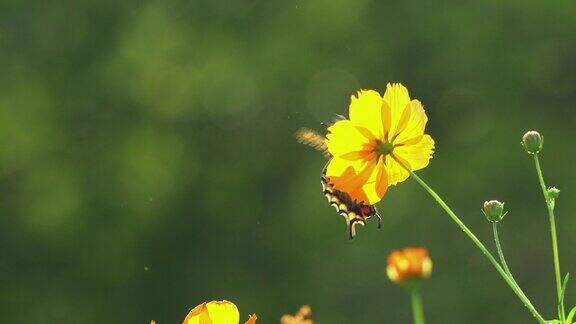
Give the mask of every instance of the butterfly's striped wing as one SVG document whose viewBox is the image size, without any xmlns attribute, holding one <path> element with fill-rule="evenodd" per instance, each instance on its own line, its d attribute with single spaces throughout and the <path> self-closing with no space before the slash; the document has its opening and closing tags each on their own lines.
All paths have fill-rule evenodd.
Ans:
<svg viewBox="0 0 576 324">
<path fill-rule="evenodd" d="M 375 206 L 352 200 L 348 193 L 335 189 L 326 176 L 326 169 L 324 169 L 321 178 L 321 182 L 324 194 L 330 205 L 334 207 L 338 213 L 345 218 L 350 239 L 354 238 L 356 234 L 355 226 L 358 224 L 365 226 L 367 219 L 374 215 L 377 217 L 378 225 L 379 229 L 381 226 L 381 218 Z"/>
</svg>

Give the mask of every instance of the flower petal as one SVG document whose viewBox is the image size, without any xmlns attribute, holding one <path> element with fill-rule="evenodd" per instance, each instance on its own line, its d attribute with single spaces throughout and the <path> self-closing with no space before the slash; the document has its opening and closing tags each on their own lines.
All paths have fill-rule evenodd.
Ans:
<svg viewBox="0 0 576 324">
<path fill-rule="evenodd" d="M 387 257 L 387 272 L 390 279 L 394 282 L 401 285 L 409 282 L 414 279 L 428 278 L 431 274 L 432 268 L 432 262 L 429 256 L 426 248 L 420 247 L 410 247 L 394 251 Z"/>
<path fill-rule="evenodd" d="M 383 99 L 379 93 L 373 90 L 361 90 L 357 92 L 357 96 L 351 96 L 351 101 L 349 109 L 350 120 L 356 125 L 360 125 L 367 129 L 375 138 L 384 139 L 383 117 L 382 113 Z"/>
<path fill-rule="evenodd" d="M 357 160 L 353 161 L 336 157 L 333 157 L 327 166 L 326 175 L 334 188 L 348 194 L 353 201 L 369 204 L 374 204 L 381 200 L 387 191 L 388 183 L 383 158 L 379 158 L 377 162 L 375 159 L 367 160 Z"/>
<path fill-rule="evenodd" d="M 326 143 L 328 150 L 332 155 L 337 157 L 346 155 L 348 159 L 356 159 L 364 157 L 365 154 L 368 154 L 373 145 L 369 144 L 374 140 L 370 138 L 371 134 L 363 129 L 355 126 L 354 123 L 349 120 L 342 120 L 335 123 L 328 128 L 327 140 Z"/>
<path fill-rule="evenodd" d="M 217 324 L 239 324 L 239 312 L 235 304 L 228 301 L 224 300 L 222 301 L 211 301 L 206 305 L 211 321 L 210 323 Z M 205 323 L 199 322 L 203 324 Z"/>
<path fill-rule="evenodd" d="M 333 157 L 327 165 L 326 174 L 329 183 L 333 185 L 335 189 L 347 193 L 354 200 L 367 202 L 369 197 L 363 192 L 362 187 L 368 180 L 376 164 L 374 160 L 350 160 L 337 157 Z"/>
<path fill-rule="evenodd" d="M 244 323 L 246 324 L 255 324 L 257 319 L 257 318 L 256 314 L 251 314 L 247 322 Z"/>
<path fill-rule="evenodd" d="M 389 131 L 388 134 L 389 139 L 393 138 L 405 125 L 409 116 L 409 112 L 405 113 L 406 108 L 410 102 L 410 99 L 408 91 L 406 87 L 399 83 L 387 83 L 386 90 L 383 99 L 385 103 L 383 107 L 384 112 L 383 115 L 388 120 L 386 125 Z"/>
<path fill-rule="evenodd" d="M 376 165 L 369 178 L 366 182 L 362 187 L 363 191 L 367 197 L 367 201 L 365 203 L 373 205 L 380 201 L 384 196 L 388 188 L 388 177 L 386 173 L 386 169 L 384 165 L 384 157 L 380 156 Z"/>
<path fill-rule="evenodd" d="M 421 169 L 425 167 L 429 164 L 429 161 L 432 157 L 435 143 L 430 135 L 423 135 L 417 143 L 406 145 L 401 145 L 394 148 L 394 155 L 407 163 L 411 170 L 415 171 Z"/>
<path fill-rule="evenodd" d="M 404 114 L 407 115 L 407 119 L 401 129 L 398 129 L 398 133 L 395 137 L 391 139 L 391 142 L 397 145 L 415 140 L 417 141 L 423 136 L 425 127 L 428 120 L 423 107 L 420 101 L 416 100 L 412 100 L 405 109 Z"/>
<path fill-rule="evenodd" d="M 405 169 L 390 155 L 386 155 L 385 162 L 385 167 L 388 178 L 388 185 L 394 185 L 407 179 L 410 173 Z M 396 152 L 396 147 L 394 150 L 394 155 Z"/>
<path fill-rule="evenodd" d="M 187 315 L 183 322 L 183 324 L 212 324 L 212 321 L 211 321 L 206 303 L 202 303 L 191 310 Z"/>
</svg>

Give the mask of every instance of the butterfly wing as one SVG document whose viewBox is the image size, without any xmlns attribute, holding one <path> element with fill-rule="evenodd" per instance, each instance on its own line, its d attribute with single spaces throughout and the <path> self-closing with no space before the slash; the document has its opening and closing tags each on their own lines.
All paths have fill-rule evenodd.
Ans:
<svg viewBox="0 0 576 324">
<path fill-rule="evenodd" d="M 321 182 L 324 194 L 330 205 L 334 207 L 338 213 L 345 218 L 350 239 L 354 238 L 356 234 L 356 230 L 355 226 L 358 224 L 365 226 L 367 219 L 374 215 L 377 217 L 379 229 L 381 226 L 381 218 L 375 206 L 366 204 L 352 200 L 348 193 L 335 189 L 326 176 L 326 169 L 324 167 L 321 178 Z"/>
<path fill-rule="evenodd" d="M 301 128 L 294 134 L 298 142 L 311 147 L 323 153 L 327 157 L 332 157 L 328 151 L 326 143 L 326 139 L 325 137 L 310 129 L 306 128 Z"/>
</svg>

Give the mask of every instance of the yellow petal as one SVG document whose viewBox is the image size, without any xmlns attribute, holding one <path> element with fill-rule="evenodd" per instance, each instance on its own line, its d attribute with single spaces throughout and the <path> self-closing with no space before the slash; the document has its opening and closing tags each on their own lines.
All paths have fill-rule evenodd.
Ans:
<svg viewBox="0 0 576 324">
<path fill-rule="evenodd" d="M 383 118 L 382 111 L 383 100 L 380 94 L 373 90 L 359 90 L 356 96 L 351 96 L 351 101 L 349 109 L 350 120 L 357 126 L 361 125 L 369 131 L 370 131 L 374 138 L 383 139 L 384 137 Z"/>
<path fill-rule="evenodd" d="M 383 99 L 385 103 L 383 106 L 384 111 L 383 116 L 387 117 L 388 128 L 389 130 L 388 134 L 389 138 L 393 138 L 398 132 L 398 130 L 404 127 L 409 115 L 408 116 L 404 113 L 406 108 L 410 102 L 410 99 L 408 91 L 401 83 L 387 83 L 386 90 Z"/>
<path fill-rule="evenodd" d="M 212 324 L 239 324 L 239 312 L 235 304 L 231 302 L 223 300 L 224 301 L 211 301 L 206 305 Z"/>
<path fill-rule="evenodd" d="M 423 135 L 417 143 L 406 145 L 401 145 L 394 148 L 394 155 L 407 163 L 411 170 L 415 171 L 423 168 L 427 166 L 432 156 L 435 144 L 434 141 L 430 135 Z"/>
<path fill-rule="evenodd" d="M 404 124 L 396 131 L 398 131 L 397 135 L 390 140 L 396 145 L 413 141 L 417 141 L 423 136 L 425 127 L 428 120 L 423 107 L 420 101 L 416 100 L 412 100 L 407 106 L 403 114 L 408 117 L 407 118 Z"/>
<path fill-rule="evenodd" d="M 183 324 L 212 324 L 212 322 L 209 315 L 208 310 L 206 303 L 202 303 L 191 310 L 186 317 L 183 322 Z"/>
<path fill-rule="evenodd" d="M 384 163 L 384 156 L 379 156 L 378 161 L 369 178 L 366 182 L 362 187 L 362 189 L 365 194 L 367 198 L 366 203 L 373 205 L 380 201 L 384 196 L 387 190 L 388 186 L 388 179 L 385 168 Z"/>
<path fill-rule="evenodd" d="M 394 185 L 407 179 L 410 173 L 405 169 L 391 156 L 387 155 L 385 159 L 385 167 L 388 178 L 388 185 Z M 394 150 L 394 155 L 396 152 L 396 147 Z"/>
<path fill-rule="evenodd" d="M 327 140 L 326 143 L 328 150 L 333 156 L 342 156 L 346 155 L 348 159 L 355 159 L 359 158 L 365 154 L 369 153 L 374 144 L 369 144 L 374 140 L 370 138 L 369 139 L 370 133 L 364 129 L 357 127 L 349 120 L 342 120 L 335 123 L 328 128 Z"/>
</svg>

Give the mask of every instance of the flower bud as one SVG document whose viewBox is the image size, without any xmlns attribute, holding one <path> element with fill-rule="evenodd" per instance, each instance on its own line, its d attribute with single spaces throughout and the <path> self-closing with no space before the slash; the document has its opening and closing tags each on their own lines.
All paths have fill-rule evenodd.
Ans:
<svg viewBox="0 0 576 324">
<path fill-rule="evenodd" d="M 555 187 L 551 187 L 547 189 L 547 195 L 549 199 L 555 199 L 559 196 L 560 192 L 560 190 Z"/>
<path fill-rule="evenodd" d="M 399 285 L 411 285 L 423 279 L 430 277 L 432 270 L 432 262 L 428 255 L 427 249 L 422 247 L 409 247 L 399 250 L 392 251 L 389 255 L 387 261 L 387 274 L 390 280 Z"/>
<path fill-rule="evenodd" d="M 503 219 L 503 217 L 507 214 L 505 213 L 504 212 L 504 203 L 502 203 L 496 200 L 492 200 L 484 202 L 483 209 L 482 211 L 486 217 L 490 222 L 498 222 Z"/>
<path fill-rule="evenodd" d="M 530 131 L 526 133 L 525 133 L 522 140 L 522 144 L 528 153 L 532 154 L 539 153 L 542 148 L 543 144 L 543 139 L 541 135 L 536 131 Z"/>
</svg>

